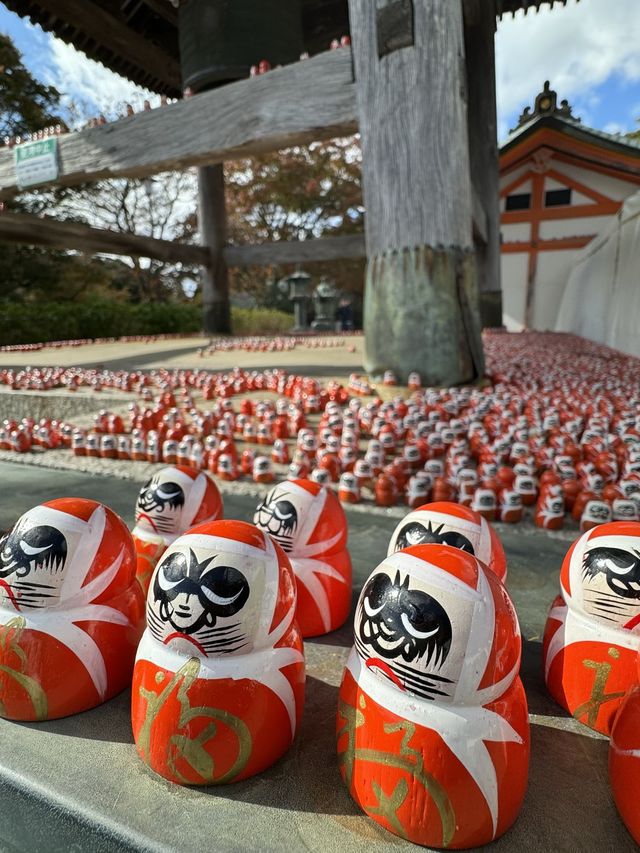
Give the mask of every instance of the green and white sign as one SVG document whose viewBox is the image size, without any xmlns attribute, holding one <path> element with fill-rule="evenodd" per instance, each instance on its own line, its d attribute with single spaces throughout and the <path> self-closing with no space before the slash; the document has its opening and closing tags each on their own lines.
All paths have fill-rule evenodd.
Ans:
<svg viewBox="0 0 640 853">
<path fill-rule="evenodd" d="M 57 180 L 59 174 L 58 159 L 58 140 L 55 136 L 42 140 L 23 144 L 14 148 L 14 161 L 17 183 L 20 188 L 24 188 Z"/>
</svg>

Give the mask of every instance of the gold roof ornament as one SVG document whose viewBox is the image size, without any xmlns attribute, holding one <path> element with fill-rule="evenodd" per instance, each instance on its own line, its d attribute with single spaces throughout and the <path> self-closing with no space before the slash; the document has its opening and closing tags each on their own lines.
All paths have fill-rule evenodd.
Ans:
<svg viewBox="0 0 640 853">
<path fill-rule="evenodd" d="M 573 115 L 572 108 L 567 100 L 563 99 L 558 107 L 557 98 L 557 93 L 550 88 L 550 83 L 547 79 L 544 84 L 543 90 L 536 96 L 534 104 L 533 111 L 527 106 L 520 115 L 516 129 L 541 116 L 560 116 L 566 119 L 570 119 L 578 123 L 582 120 Z"/>
</svg>

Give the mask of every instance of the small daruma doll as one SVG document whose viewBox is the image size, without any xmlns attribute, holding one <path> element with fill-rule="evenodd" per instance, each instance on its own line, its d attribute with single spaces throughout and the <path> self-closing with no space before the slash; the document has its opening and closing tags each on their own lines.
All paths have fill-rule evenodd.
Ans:
<svg viewBox="0 0 640 853">
<path fill-rule="evenodd" d="M 304 637 L 311 637 L 334 631 L 347 620 L 351 603 L 352 571 L 351 561 L 347 546 L 348 527 L 344 511 L 334 492 L 325 486 L 308 480 L 287 480 L 272 489 L 258 507 L 254 516 L 254 524 L 269 534 L 288 555 L 295 574 L 298 593 L 297 620 Z"/>
<path fill-rule="evenodd" d="M 217 521 L 194 528 L 171 545 L 155 569 L 147 599 L 147 627 L 138 650 L 132 686 L 132 723 L 136 747 L 142 759 L 157 773 L 171 781 L 184 784 L 222 784 L 252 776 L 273 764 L 290 747 L 302 714 L 305 675 L 302 639 L 295 619 L 296 595 L 295 580 L 288 558 L 272 539 L 252 525 L 236 521 Z"/>
<path fill-rule="evenodd" d="M 152 573 L 160 557 L 169 545 L 192 526 L 222 518 L 223 512 L 222 498 L 216 485 L 207 474 L 189 466 L 168 466 L 157 471 L 142 487 L 137 500 L 133 535 L 137 557 L 137 577 L 145 595 Z"/>
<path fill-rule="evenodd" d="M 442 544 L 463 550 L 475 556 L 489 568 L 504 582 L 507 574 L 506 556 L 499 537 L 491 525 L 480 515 L 471 509 L 452 502 L 435 502 L 425 504 L 407 515 L 397 526 L 393 533 L 388 546 L 388 554 L 419 544 Z"/>
<path fill-rule="evenodd" d="M 354 623 L 355 645 L 348 659 L 340 690 L 337 723 L 337 750 L 341 773 L 354 799 L 377 823 L 413 842 L 431 847 L 464 848 L 486 844 L 506 832 L 518 815 L 526 789 L 529 754 L 529 727 L 526 697 L 519 676 L 521 642 L 516 613 L 505 589 L 495 574 L 469 553 L 448 546 L 431 544 L 412 547 L 389 556 L 369 577 L 359 599 Z"/>
<path fill-rule="evenodd" d="M 130 684 L 135 652 L 144 624 L 144 599 L 135 578 L 135 551 L 131 535 L 122 520 L 111 510 L 95 501 L 64 497 L 30 509 L 0 541 L 0 683 L 1 715 L 10 719 L 31 721 L 53 719 L 87 710 L 118 694 Z"/>
<path fill-rule="evenodd" d="M 571 547 L 564 560 L 560 575 L 560 595 L 554 600 L 547 618 L 543 642 L 545 680 L 551 696 L 579 721 L 608 736 L 622 696 L 635 679 L 636 654 L 640 646 L 640 522 L 614 522 L 596 527 L 581 536 Z"/>
</svg>

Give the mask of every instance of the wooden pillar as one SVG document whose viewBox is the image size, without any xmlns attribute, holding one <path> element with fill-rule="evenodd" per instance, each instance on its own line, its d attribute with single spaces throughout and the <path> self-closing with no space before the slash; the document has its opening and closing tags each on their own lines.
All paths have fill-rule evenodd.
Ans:
<svg viewBox="0 0 640 853">
<path fill-rule="evenodd" d="M 451 384 L 470 381 L 484 372 L 472 236 L 472 199 L 469 165 L 462 0 L 349 0 L 360 127 L 363 145 L 363 189 L 366 212 L 367 265 L 364 314 L 366 370 L 375 375 L 392 368 L 403 382 L 416 369 L 425 384 Z"/>
<path fill-rule="evenodd" d="M 228 271 L 223 252 L 226 241 L 226 219 L 225 190 L 223 166 L 221 165 L 206 166 L 198 168 L 199 198 L 199 225 L 202 242 L 209 251 L 210 264 L 202 269 L 202 287 L 203 327 L 205 334 L 231 334 L 231 322 L 228 279 Z"/>
<path fill-rule="evenodd" d="M 497 137 L 495 58 L 496 0 L 464 0 L 465 48 L 467 73 L 469 151 L 472 186 L 483 209 L 486 226 L 486 240 L 476 240 L 476 260 L 482 326 L 502 326 L 502 296 L 500 274 L 499 156 Z"/>
</svg>

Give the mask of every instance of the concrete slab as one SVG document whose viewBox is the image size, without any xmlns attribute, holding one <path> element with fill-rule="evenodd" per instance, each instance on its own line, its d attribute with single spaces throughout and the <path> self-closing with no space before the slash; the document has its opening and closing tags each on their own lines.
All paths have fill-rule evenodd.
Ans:
<svg viewBox="0 0 640 853">
<path fill-rule="evenodd" d="M 306 643 L 308 677 L 304 724 L 291 750 L 277 765 L 256 778 L 227 787 L 192 789 L 171 785 L 153 774 L 137 759 L 130 730 L 128 692 L 90 712 L 45 724 L 21 724 L 0 720 L 0 786 L 4 802 L 0 815 L 0 851 L 116 850 L 317 851 L 324 853 L 379 853 L 383 851 L 420 849 L 382 830 L 358 811 L 340 780 L 335 759 L 334 730 L 338 686 L 352 637 L 350 622 L 338 632 Z M 540 639 L 548 606 L 556 592 L 559 568 L 570 537 L 551 537 L 536 530 L 500 530 L 509 560 L 509 588 L 518 609 L 524 640 L 523 677 L 530 705 L 532 728 L 532 750 L 529 789 L 522 813 L 513 829 L 489 848 L 496 851 L 624 853 L 637 849 L 618 817 L 610 793 L 607 774 L 607 742 L 565 715 L 545 694 L 540 665 Z M 0 530 L 11 525 L 17 516 L 36 503 L 59 496 L 87 496 L 104 501 L 131 523 L 138 484 L 110 478 L 0 464 Z M 354 599 L 368 573 L 383 558 L 396 518 L 349 512 L 350 546 L 355 569 Z M 250 520 L 256 498 L 225 494 L 225 515 Z"/>
<path fill-rule="evenodd" d="M 111 370 L 122 370 L 164 368 L 202 368 L 214 371 L 227 370 L 235 366 L 245 369 L 286 368 L 308 375 L 347 375 L 351 372 L 362 370 L 364 339 L 361 335 L 327 336 L 326 342 L 337 344 L 325 347 L 301 344 L 290 350 L 282 352 L 253 352 L 241 350 L 221 351 L 202 357 L 198 357 L 198 350 L 208 345 L 208 339 L 199 337 L 143 342 L 86 344 L 81 346 L 48 348 L 30 352 L 0 352 L 0 368 L 9 368 L 53 366 L 94 368 L 99 367 Z"/>
</svg>

